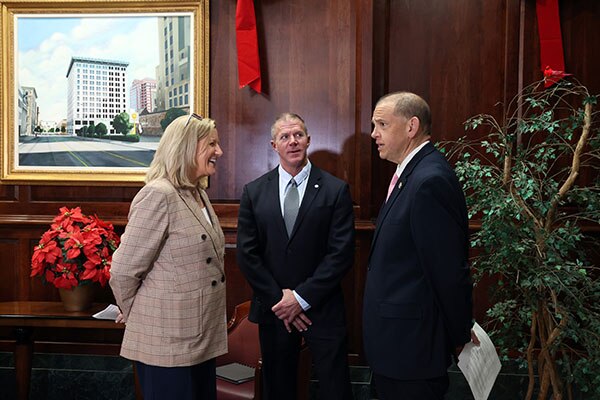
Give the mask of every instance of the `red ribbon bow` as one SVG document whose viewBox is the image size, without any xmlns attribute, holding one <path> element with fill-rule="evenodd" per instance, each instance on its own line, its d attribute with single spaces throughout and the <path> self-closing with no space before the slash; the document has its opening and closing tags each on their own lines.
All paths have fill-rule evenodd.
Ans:
<svg viewBox="0 0 600 400">
<path fill-rule="evenodd" d="M 253 0 L 238 0 L 236 11 L 236 38 L 237 44 L 238 66 L 239 87 L 242 88 L 248 85 L 257 92 L 261 94 L 261 85 L 260 66 L 257 37 L 256 20 Z"/>
</svg>

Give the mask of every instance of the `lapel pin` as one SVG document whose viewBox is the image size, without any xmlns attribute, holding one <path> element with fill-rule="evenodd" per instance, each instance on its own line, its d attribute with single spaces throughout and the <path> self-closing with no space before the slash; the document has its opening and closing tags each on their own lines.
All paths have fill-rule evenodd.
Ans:
<svg viewBox="0 0 600 400">
<path fill-rule="evenodd" d="M 401 189 L 402 187 L 402 182 L 399 182 L 398 187 L 398 189 Z"/>
<path fill-rule="evenodd" d="M 320 185 L 316 184 L 313 186 L 317 189 L 320 187 L 318 186 Z"/>
</svg>

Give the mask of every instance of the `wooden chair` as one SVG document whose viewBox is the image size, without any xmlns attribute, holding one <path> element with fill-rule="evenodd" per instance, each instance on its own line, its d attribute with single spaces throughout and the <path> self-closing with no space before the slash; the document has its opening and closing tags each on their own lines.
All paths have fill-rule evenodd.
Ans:
<svg viewBox="0 0 600 400">
<path fill-rule="evenodd" d="M 228 353 L 218 357 L 216 361 L 217 366 L 224 365 L 229 363 L 236 362 L 255 368 L 255 373 L 254 380 L 238 384 L 231 383 L 221 379 L 217 378 L 217 400 L 237 400 L 241 399 L 256 400 L 261 399 L 261 357 L 258 333 L 258 325 L 248 321 L 248 317 L 250 306 L 250 300 L 236 306 L 234 314 L 228 323 Z"/>
</svg>

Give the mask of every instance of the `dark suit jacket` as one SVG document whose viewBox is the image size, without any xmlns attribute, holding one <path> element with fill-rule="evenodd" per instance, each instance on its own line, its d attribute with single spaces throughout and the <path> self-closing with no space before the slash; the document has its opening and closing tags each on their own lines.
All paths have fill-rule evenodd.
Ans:
<svg viewBox="0 0 600 400">
<path fill-rule="evenodd" d="M 461 186 L 444 156 L 430 143 L 423 147 L 407 165 L 391 195 L 380 211 L 372 244 L 364 299 L 363 322 L 364 344 L 368 362 L 375 373 L 397 379 L 420 379 L 444 376 L 455 348 L 469 341 L 472 324 L 472 287 L 468 262 L 468 219 L 465 201 Z"/>
<path fill-rule="evenodd" d="M 306 313 L 313 323 L 313 329 L 320 326 L 339 326 L 345 323 L 343 298 L 340 282 L 353 263 L 354 243 L 354 214 L 348 186 L 345 182 L 312 165 L 306 189 L 290 239 L 288 238 L 280 207 L 279 194 L 279 177 L 277 168 L 246 185 L 241 199 L 238 223 L 237 250 L 238 265 L 253 289 L 253 297 L 249 318 L 252 322 L 271 323 L 278 321 L 271 309 L 282 297 L 282 289 L 287 288 L 294 290 L 312 306 Z"/>
</svg>

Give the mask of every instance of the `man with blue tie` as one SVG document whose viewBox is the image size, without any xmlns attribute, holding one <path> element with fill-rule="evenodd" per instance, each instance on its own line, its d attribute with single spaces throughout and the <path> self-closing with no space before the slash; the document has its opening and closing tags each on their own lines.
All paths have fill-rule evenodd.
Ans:
<svg viewBox="0 0 600 400">
<path fill-rule="evenodd" d="M 253 290 L 249 319 L 258 324 L 263 366 L 263 399 L 270 400 L 295 399 L 298 358 L 302 338 L 310 348 L 319 385 L 319 399 L 352 399 L 347 360 L 347 338 L 344 301 L 340 282 L 352 265 L 354 249 L 354 216 L 348 184 L 313 165 L 307 155 L 310 139 L 303 119 L 294 113 L 284 113 L 277 118 L 271 129 L 271 145 L 279 157 L 279 166 L 245 186 L 241 198 L 238 222 L 237 253 L 238 264 Z"/>
<path fill-rule="evenodd" d="M 406 92 L 396 92 L 383 97 L 376 104 L 372 120 L 374 126 L 372 135 L 381 158 L 396 163 L 397 168 L 390 185 L 387 198 L 378 217 L 371 248 L 364 296 L 363 331 L 366 358 L 373 372 L 376 390 L 381 400 L 442 400 L 449 385 L 447 370 L 453 356 L 471 339 L 470 334 L 472 326 L 472 287 L 468 262 L 468 218 L 464 195 L 457 177 L 445 158 L 430 142 L 431 113 L 428 104 L 419 96 Z"/>
</svg>

